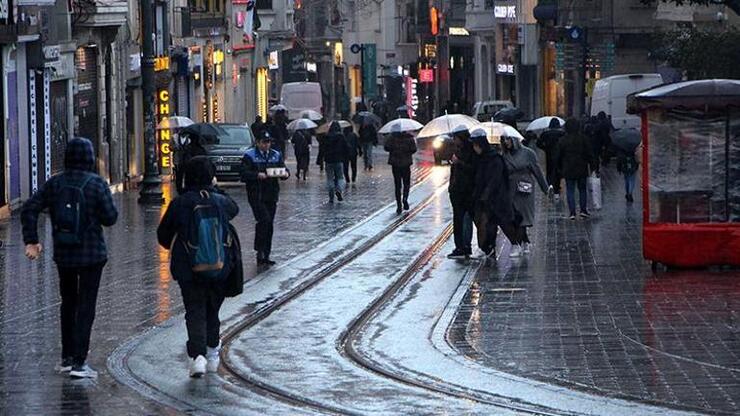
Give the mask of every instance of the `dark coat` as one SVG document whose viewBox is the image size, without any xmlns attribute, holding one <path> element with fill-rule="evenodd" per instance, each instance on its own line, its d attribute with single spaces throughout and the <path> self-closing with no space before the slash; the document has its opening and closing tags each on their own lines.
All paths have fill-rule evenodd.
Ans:
<svg viewBox="0 0 740 416">
<path fill-rule="evenodd" d="M 503 157 L 493 150 L 488 150 L 479 156 L 477 165 L 473 195 L 473 204 L 476 211 L 482 210 L 488 212 L 492 221 L 499 225 L 512 223 L 514 219 L 513 209 L 508 172 Z"/>
<path fill-rule="evenodd" d="M 267 168 L 286 167 L 281 153 L 274 149 L 270 149 L 266 156 L 255 147 L 252 147 L 246 152 L 242 160 L 243 166 L 241 179 L 246 185 L 249 203 L 252 204 L 262 202 L 276 202 L 279 198 L 280 187 L 278 178 L 258 179 L 258 173 L 266 173 Z"/>
<path fill-rule="evenodd" d="M 294 146 L 294 151 L 296 156 L 306 156 L 310 155 L 310 150 L 311 138 L 309 130 L 297 130 L 293 135 L 291 141 Z"/>
<path fill-rule="evenodd" d="M 378 141 L 376 128 L 373 125 L 369 124 L 368 125 L 364 125 L 360 128 L 359 135 L 360 145 L 370 144 L 377 145 Z"/>
<path fill-rule="evenodd" d="M 324 162 L 328 164 L 338 163 L 342 163 L 348 160 L 348 151 L 345 138 L 341 131 L 341 129 L 338 124 L 333 123 L 328 133 L 320 143 L 321 149 L 320 151 Z"/>
<path fill-rule="evenodd" d="M 572 180 L 586 178 L 589 174 L 589 168 L 593 162 L 592 149 L 586 138 L 580 134 L 568 134 L 560 139 L 557 149 L 557 165 L 563 178 Z"/>
<path fill-rule="evenodd" d="M 68 141 L 65 153 L 65 171 L 52 177 L 24 203 L 21 214 L 24 244 L 37 244 L 39 240 L 37 228 L 39 214 L 45 209 L 53 210 L 64 182 L 80 183 L 88 176 L 92 177 L 84 188 L 85 204 L 85 211 L 88 227 L 83 236 L 83 242 L 80 246 L 61 245 L 54 241 L 54 261 L 61 267 L 83 267 L 107 262 L 107 250 L 101 227 L 114 225 L 118 217 L 118 212 L 114 204 L 109 186 L 104 179 L 94 173 L 95 160 L 92 143 L 86 139 L 76 138 Z M 50 212 L 52 220 L 55 213 Z"/>
<path fill-rule="evenodd" d="M 347 155 L 349 159 L 353 159 L 357 158 L 361 151 L 358 135 L 352 131 L 344 135 L 347 146 Z"/>
<path fill-rule="evenodd" d="M 190 260 L 190 255 L 187 251 L 185 238 L 175 238 L 181 236 L 188 236 L 193 208 L 201 200 L 200 189 L 191 189 L 172 200 L 160 222 L 157 232 L 158 243 L 164 248 L 171 251 L 170 269 L 173 279 L 180 281 L 191 281 L 193 277 Z M 232 220 L 239 212 L 237 204 L 227 195 L 212 186 L 204 189 L 209 192 L 211 198 L 214 198 L 221 207 L 228 221 Z"/>
<path fill-rule="evenodd" d="M 384 148 L 389 154 L 388 164 L 394 167 L 407 167 L 413 165 L 413 160 L 412 155 L 417 152 L 417 147 L 414 138 L 408 135 L 393 135 L 386 140 Z"/>
<path fill-rule="evenodd" d="M 273 120 L 273 124 L 269 127 L 269 132 L 273 140 L 273 149 L 277 150 L 284 156 L 285 154 L 286 144 L 289 140 L 289 132 L 287 128 L 287 124 L 281 119 Z"/>
<path fill-rule="evenodd" d="M 472 204 L 472 196 L 475 185 L 475 177 L 477 160 L 477 156 L 472 148 L 472 144 L 468 141 L 465 145 L 456 149 L 455 154 L 458 160 L 452 164 L 448 190 L 453 204 Z"/>
</svg>

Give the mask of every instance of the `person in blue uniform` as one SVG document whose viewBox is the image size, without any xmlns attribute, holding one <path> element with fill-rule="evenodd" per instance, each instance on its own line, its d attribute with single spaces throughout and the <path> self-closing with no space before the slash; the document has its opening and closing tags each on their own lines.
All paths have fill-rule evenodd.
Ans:
<svg viewBox="0 0 740 416">
<path fill-rule="evenodd" d="M 280 192 L 279 181 L 288 179 L 289 173 L 285 165 L 282 153 L 271 148 L 272 138 L 269 132 L 264 131 L 257 139 L 256 146 L 248 150 L 243 157 L 242 181 L 246 183 L 248 201 L 251 207 L 256 221 L 254 246 L 258 265 L 270 266 L 276 264 L 270 258 L 273 234 L 273 224 Z M 284 168 L 284 173 L 280 175 L 275 175 L 272 168 Z"/>
</svg>

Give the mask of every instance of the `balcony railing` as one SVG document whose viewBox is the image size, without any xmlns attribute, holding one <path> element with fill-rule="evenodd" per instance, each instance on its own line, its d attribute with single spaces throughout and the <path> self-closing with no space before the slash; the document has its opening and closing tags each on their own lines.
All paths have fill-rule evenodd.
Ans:
<svg viewBox="0 0 740 416">
<path fill-rule="evenodd" d="M 72 0 L 73 12 L 73 25 L 84 27 L 95 27 L 120 26 L 126 23 L 128 12 L 128 2 L 125 0 Z"/>
</svg>

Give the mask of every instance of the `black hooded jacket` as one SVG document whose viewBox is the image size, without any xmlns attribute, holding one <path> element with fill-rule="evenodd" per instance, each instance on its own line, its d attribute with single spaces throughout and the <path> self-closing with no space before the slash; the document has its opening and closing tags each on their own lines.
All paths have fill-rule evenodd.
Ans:
<svg viewBox="0 0 740 416">
<path fill-rule="evenodd" d="M 340 127 L 338 123 L 332 123 L 328 133 L 321 143 L 321 150 L 320 151 L 323 157 L 325 163 L 329 164 L 336 163 L 342 163 L 348 160 L 348 154 L 347 143 Z"/>
<path fill-rule="evenodd" d="M 463 146 L 457 146 L 455 152 L 457 160 L 451 167 L 449 186 L 448 190 L 453 203 L 469 204 L 472 199 L 472 195 L 475 184 L 475 177 L 477 157 L 472 147 L 472 143 L 467 139 Z"/>
<path fill-rule="evenodd" d="M 102 227 L 115 225 L 118 217 L 118 212 L 114 204 L 109 186 L 104 179 L 95 173 L 95 160 L 93 146 L 89 139 L 75 138 L 68 142 L 65 152 L 65 171 L 51 178 L 23 205 L 21 216 L 24 244 L 35 244 L 39 242 L 37 227 L 39 214 L 45 209 L 49 208 L 52 221 L 58 196 L 65 183 L 82 184 L 89 176 L 89 180 L 83 189 L 85 200 L 85 222 L 88 228 L 84 231 L 82 245 L 62 245 L 54 240 L 54 261 L 61 267 L 84 267 L 107 262 L 107 249 L 103 236 Z"/>
<path fill-rule="evenodd" d="M 473 195 L 473 201 L 475 210 L 487 210 L 498 225 L 511 223 L 514 219 L 513 204 L 511 196 L 508 172 L 505 161 L 501 155 L 489 147 L 478 158 Z"/>
</svg>

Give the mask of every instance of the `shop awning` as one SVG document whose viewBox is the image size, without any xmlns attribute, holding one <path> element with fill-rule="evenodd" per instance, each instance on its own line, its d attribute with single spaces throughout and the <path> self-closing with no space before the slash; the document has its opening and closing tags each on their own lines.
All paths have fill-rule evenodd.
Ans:
<svg viewBox="0 0 740 416">
<path fill-rule="evenodd" d="M 689 81 L 665 85 L 630 95 L 627 100 L 627 113 L 636 114 L 648 108 L 682 109 L 691 110 L 723 110 L 730 106 L 740 107 L 740 80 L 717 79 Z"/>
</svg>

